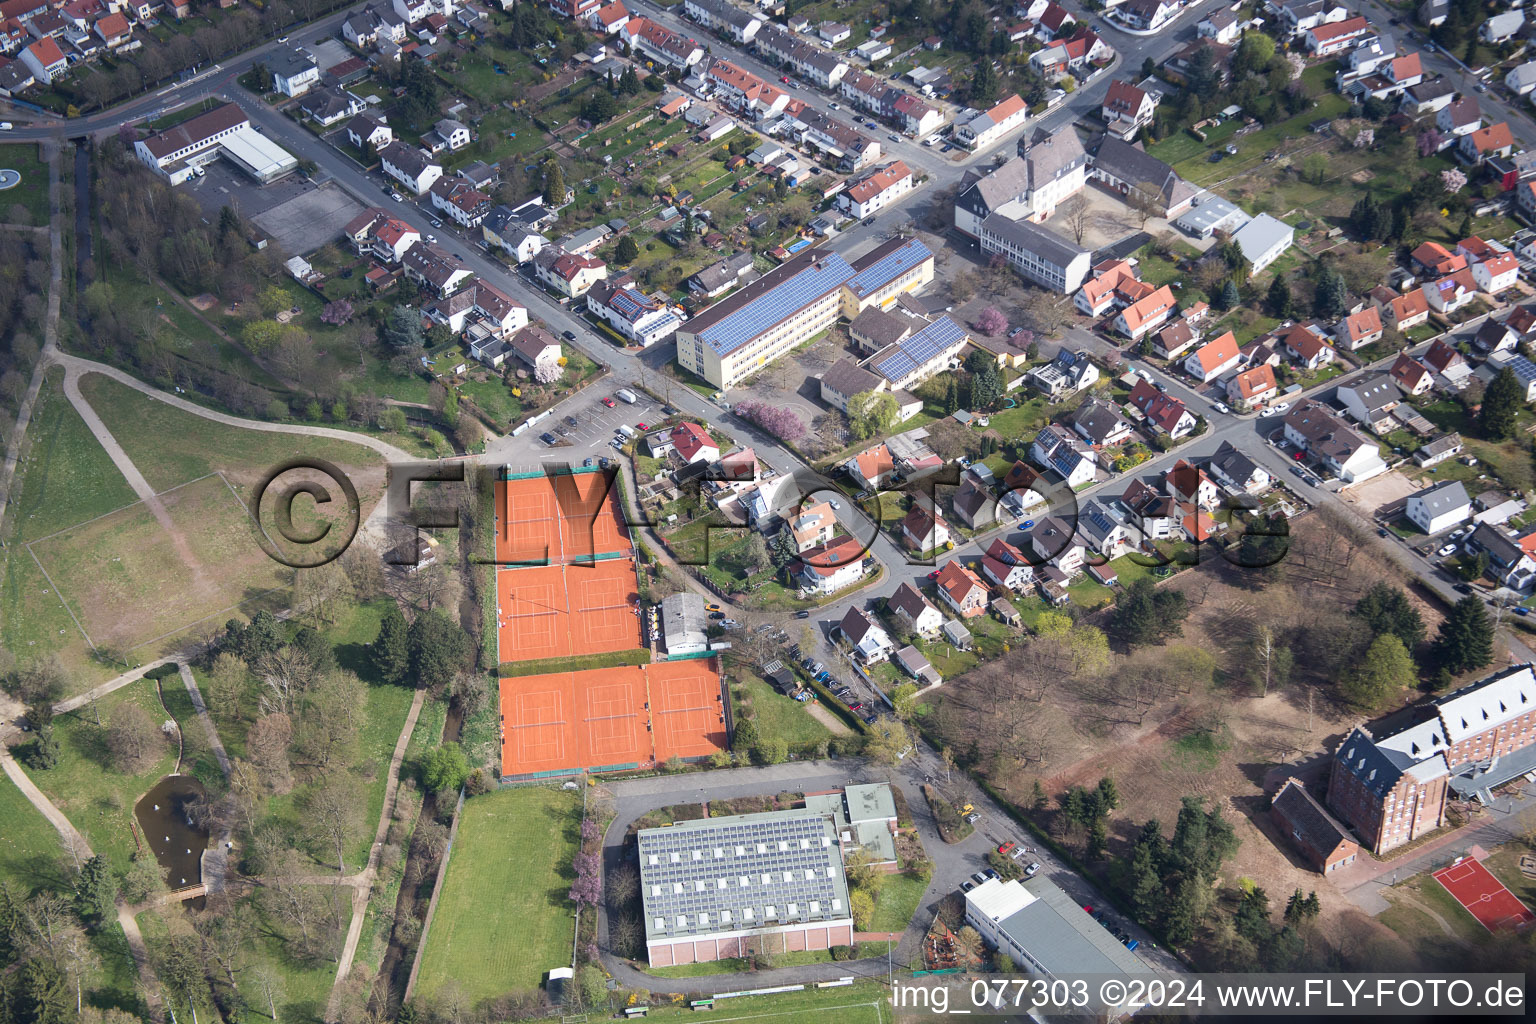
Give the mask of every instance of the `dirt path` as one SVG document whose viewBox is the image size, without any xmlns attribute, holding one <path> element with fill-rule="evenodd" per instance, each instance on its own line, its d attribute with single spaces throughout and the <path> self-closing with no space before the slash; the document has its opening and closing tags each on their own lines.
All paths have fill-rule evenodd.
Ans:
<svg viewBox="0 0 1536 1024">
<path fill-rule="evenodd" d="M 1439 913 L 1406 891 L 1398 890 L 1393 893 L 1393 902 L 1400 902 L 1423 914 L 1438 925 L 1447 938 L 1464 948 L 1469 948 L 1469 945 Z"/>
<path fill-rule="evenodd" d="M 211 748 L 219 764 L 222 773 L 228 778 L 231 773 L 231 764 L 213 721 L 207 709 L 197 683 L 186 661 L 181 661 L 179 665 L 180 675 L 194 708 L 206 731 Z"/>
<path fill-rule="evenodd" d="M 812 703 L 807 705 L 806 711 L 835 735 L 842 736 L 849 735 L 853 732 L 841 719 L 819 703 Z"/>
<path fill-rule="evenodd" d="M 688 589 L 723 607 L 736 607 L 725 598 L 709 590 L 673 558 L 670 552 L 643 515 L 638 504 L 639 489 L 632 460 L 619 455 L 616 460 L 622 468 L 626 485 L 623 489 L 626 501 L 626 514 L 629 518 L 629 529 L 641 532 L 649 550 L 658 563 L 673 570 Z"/>
<path fill-rule="evenodd" d="M 108 455 L 138 497 L 171 539 L 182 562 L 193 575 L 195 585 L 201 587 L 207 584 L 207 573 L 193 551 L 185 534 L 174 522 L 154 490 L 80 391 L 79 382 L 81 374 L 78 368 L 66 367 L 64 386 L 65 394 L 96 440 Z"/>
<path fill-rule="evenodd" d="M 350 880 L 353 886 L 352 915 L 327 1007 L 326 1020 L 335 1020 L 338 999 L 351 967 L 361 935 L 373 882 L 377 875 L 378 862 L 393 811 L 398 788 L 399 774 L 406 750 L 426 697 L 426 690 L 417 690 L 392 755 L 380 817 L 365 869 Z"/>
</svg>

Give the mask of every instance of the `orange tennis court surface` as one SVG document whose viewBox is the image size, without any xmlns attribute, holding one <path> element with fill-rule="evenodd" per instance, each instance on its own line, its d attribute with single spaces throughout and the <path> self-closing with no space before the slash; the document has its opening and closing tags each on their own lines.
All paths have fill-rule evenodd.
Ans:
<svg viewBox="0 0 1536 1024">
<path fill-rule="evenodd" d="M 502 775 L 511 776 L 576 772 L 585 769 L 617 769 L 650 766 L 671 757 L 701 757 L 724 747 L 726 741 L 719 679 L 711 659 L 501 679 L 500 698 L 502 721 Z"/>
<path fill-rule="evenodd" d="M 1482 864 L 1475 860 L 1467 859 L 1433 873 L 1433 877 L 1490 932 L 1506 929 L 1523 929 L 1536 919 L 1532 912 Z"/>
<path fill-rule="evenodd" d="M 533 476 L 495 482 L 495 557 L 498 565 L 551 564 L 591 559 L 595 555 L 628 552 L 632 546 L 619 510 L 616 487 L 610 487 L 610 475 L 602 471 L 567 475 Z"/>
<path fill-rule="evenodd" d="M 639 648 L 641 640 L 635 563 L 629 559 L 614 559 L 590 563 L 499 569 L 496 573 L 496 588 L 499 658 L 501 663 L 529 661 Z"/>
</svg>

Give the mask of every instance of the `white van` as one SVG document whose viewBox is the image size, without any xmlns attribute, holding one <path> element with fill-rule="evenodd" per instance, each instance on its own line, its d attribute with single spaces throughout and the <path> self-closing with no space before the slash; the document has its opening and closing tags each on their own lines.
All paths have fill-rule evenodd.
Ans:
<svg viewBox="0 0 1536 1024">
<path fill-rule="evenodd" d="M 636 395 L 630 390 L 621 388 L 614 393 L 617 398 L 628 404 L 635 404 L 638 400 Z"/>
<path fill-rule="evenodd" d="M 618 431 L 626 437 L 631 439 L 637 436 L 637 431 L 632 427 L 626 424 L 618 426 Z"/>
</svg>

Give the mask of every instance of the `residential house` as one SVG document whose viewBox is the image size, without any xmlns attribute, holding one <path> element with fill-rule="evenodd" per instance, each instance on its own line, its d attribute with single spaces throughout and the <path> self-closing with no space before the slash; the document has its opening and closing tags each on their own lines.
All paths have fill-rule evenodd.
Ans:
<svg viewBox="0 0 1536 1024">
<path fill-rule="evenodd" d="M 1097 317 L 1135 301 L 1154 289 L 1140 281 L 1138 266 L 1134 260 L 1115 259 L 1106 261 L 1092 268 L 1090 279 L 1085 282 L 1074 298 L 1074 304 L 1078 310 L 1088 316 Z"/>
<path fill-rule="evenodd" d="M 20 61 L 30 72 L 38 83 L 48 84 L 67 70 L 68 63 L 57 42 L 51 36 L 45 36 L 24 47 L 20 53 Z"/>
<path fill-rule="evenodd" d="M 1133 433 L 1131 424 L 1122 417 L 1116 408 L 1108 402 L 1092 399 L 1082 404 L 1068 416 L 1066 422 L 1084 439 L 1098 449 L 1121 444 L 1130 439 Z"/>
<path fill-rule="evenodd" d="M 1458 456 L 1464 448 L 1459 433 L 1452 432 L 1435 438 L 1427 442 L 1413 453 L 1413 461 L 1421 467 L 1426 468 Z"/>
<path fill-rule="evenodd" d="M 378 152 L 382 170 L 388 175 L 407 187 L 412 194 L 419 196 L 426 193 L 444 173 L 442 166 L 434 162 L 422 150 L 399 141 L 393 141 Z"/>
<path fill-rule="evenodd" d="M 1227 382 L 1226 389 L 1227 398 L 1234 408 L 1252 410 L 1260 409 L 1275 399 L 1279 393 L 1273 366 L 1264 364 L 1238 373 Z"/>
<path fill-rule="evenodd" d="M 1339 387 L 1336 393 L 1336 400 L 1343 405 L 1346 413 L 1350 418 L 1378 434 L 1394 429 L 1396 422 L 1390 413 L 1402 402 L 1402 393 L 1392 377 L 1387 374 L 1377 374 L 1368 378 L 1354 380 Z"/>
<path fill-rule="evenodd" d="M 865 664 L 872 665 L 887 661 L 896 649 L 889 635 L 864 611 L 856 607 L 849 607 L 837 629 L 851 646 L 854 654 Z"/>
<path fill-rule="evenodd" d="M 1384 324 L 1402 333 L 1428 320 L 1430 312 L 1429 302 L 1422 290 L 1416 288 L 1397 296 L 1378 308 L 1382 315 Z"/>
<path fill-rule="evenodd" d="M 1429 368 L 1415 359 L 1405 351 L 1397 356 L 1388 372 L 1395 383 L 1408 395 L 1415 396 L 1425 394 L 1433 385 L 1433 375 Z"/>
<path fill-rule="evenodd" d="M 845 468 L 850 475 L 863 489 L 872 490 L 882 489 L 896 473 L 895 461 L 887 445 L 879 444 L 861 452 L 845 463 Z"/>
<path fill-rule="evenodd" d="M 1444 135 L 1458 138 L 1480 129 L 1482 120 L 1480 109 L 1476 98 L 1464 94 L 1439 110 L 1436 116 L 1436 128 Z"/>
<path fill-rule="evenodd" d="M 605 37 L 614 35 L 621 30 L 630 18 L 630 13 L 621 0 L 613 0 L 591 12 L 590 19 L 591 28 Z"/>
<path fill-rule="evenodd" d="M 1487 19 L 1478 29 L 1478 38 L 1485 43 L 1496 45 L 1504 42 L 1515 36 L 1525 24 L 1525 16 L 1523 11 L 1517 9 L 1503 12 Z"/>
<path fill-rule="evenodd" d="M 393 132 L 382 116 L 371 112 L 364 112 L 353 117 L 343 128 L 351 145 L 366 154 L 371 148 L 375 151 L 380 150 L 394 141 Z"/>
<path fill-rule="evenodd" d="M 1221 376 L 1237 366 L 1241 357 L 1234 335 L 1230 330 L 1202 345 L 1189 355 L 1184 363 L 1185 371 L 1202 383 L 1207 383 Z"/>
<path fill-rule="evenodd" d="M 1421 290 L 1432 310 L 1446 314 L 1453 313 L 1475 300 L 1478 289 L 1476 281 L 1469 269 L 1463 269 L 1438 280 L 1421 286 Z"/>
<path fill-rule="evenodd" d="M 999 538 L 992 542 L 981 561 L 983 575 L 998 585 L 1012 591 L 1022 593 L 1033 584 L 1034 568 L 1019 548 L 1003 539 Z"/>
<path fill-rule="evenodd" d="M 433 243 L 423 241 L 415 244 L 405 251 L 400 260 L 405 277 L 420 286 L 435 292 L 439 298 L 449 296 L 473 276 L 473 272 L 455 255 Z"/>
<path fill-rule="evenodd" d="M 1513 538 L 1494 525 L 1485 522 L 1479 524 L 1465 542 L 1468 550 L 1472 552 L 1485 552 L 1489 555 L 1490 571 L 1501 584 L 1517 591 L 1529 590 L 1536 579 L 1536 560 Z"/>
<path fill-rule="evenodd" d="M 1434 486 L 1417 491 L 1409 495 L 1405 507 L 1405 513 L 1408 519 L 1429 535 L 1433 536 L 1460 525 L 1471 519 L 1473 513 L 1472 502 L 1460 480 L 1446 480 Z"/>
<path fill-rule="evenodd" d="M 1280 339 L 1287 354 L 1298 365 L 1307 370 L 1316 370 L 1333 362 L 1336 357 L 1336 351 L 1322 330 L 1310 324 L 1297 324 L 1285 330 Z"/>
<path fill-rule="evenodd" d="M 571 254 L 556 246 L 550 246 L 541 250 L 533 261 L 535 276 L 540 282 L 562 295 L 574 298 L 582 296 L 596 283 L 607 278 L 607 265 L 601 260 L 591 256 Z"/>
<path fill-rule="evenodd" d="M 1178 358 L 1200 340 L 1200 334 L 1185 317 L 1164 328 L 1153 335 L 1153 352 L 1163 358 L 1171 360 Z"/>
<path fill-rule="evenodd" d="M 976 575 L 952 558 L 943 565 L 935 578 L 936 591 L 943 602 L 949 605 L 954 612 L 964 618 L 971 618 L 985 614 L 988 597 L 987 589 Z"/>
<path fill-rule="evenodd" d="M 1348 315 L 1341 319 L 1335 327 L 1334 334 L 1340 345 L 1353 351 L 1380 340 L 1383 335 L 1383 328 L 1379 312 L 1374 306 L 1369 306 L 1356 313 Z"/>
<path fill-rule="evenodd" d="M 1491 356 L 1502 352 L 1513 351 L 1519 343 L 1519 334 L 1508 323 L 1490 319 L 1484 321 L 1473 335 L 1471 341 L 1472 348 L 1483 354 Z"/>
<path fill-rule="evenodd" d="M 1212 478 L 1232 493 L 1262 494 L 1272 485 L 1272 476 L 1245 453 L 1235 447 L 1229 442 L 1223 441 L 1204 467 Z"/>
<path fill-rule="evenodd" d="M 1400 104 L 1400 110 L 1411 116 L 1420 116 L 1427 113 L 1437 113 L 1450 105 L 1456 94 L 1456 87 L 1447 77 L 1438 75 L 1404 91 Z"/>
<path fill-rule="evenodd" d="M 648 296 L 638 289 L 629 274 L 618 277 L 597 281 L 586 292 L 586 309 L 596 314 L 627 340 L 642 347 L 648 347 L 671 336 L 683 320 L 664 299 Z"/>
<path fill-rule="evenodd" d="M 1167 321 L 1178 310 L 1171 286 L 1164 285 L 1122 309 L 1116 317 L 1114 323 L 1114 330 L 1136 342 L 1148 332 L 1157 328 Z"/>
<path fill-rule="evenodd" d="M 1517 95 L 1525 96 L 1536 89 L 1536 60 L 1522 63 L 1510 71 L 1505 77 L 1504 81 L 1506 88 Z"/>
<path fill-rule="evenodd" d="M 449 219 L 467 229 L 478 228 L 494 205 L 491 197 L 460 178 L 440 178 L 431 185 L 429 192 L 433 206 Z"/>
<path fill-rule="evenodd" d="M 1068 486 L 1075 488 L 1091 482 L 1095 479 L 1097 458 L 1092 448 L 1064 425 L 1049 424 L 1038 432 L 1031 445 L 1030 456 L 1040 466 L 1054 470 L 1067 480 Z"/>
<path fill-rule="evenodd" d="M 1458 155 L 1466 162 L 1476 165 L 1491 157 L 1508 157 L 1513 150 L 1514 142 L 1511 130 L 1507 122 L 1500 122 L 1490 126 L 1476 129 L 1460 137 L 1458 145 Z"/>
<path fill-rule="evenodd" d="M 667 67 L 687 71 L 706 56 L 703 47 L 696 41 L 664 27 L 642 16 L 630 16 L 618 31 L 618 37 L 631 51 Z"/>
<path fill-rule="evenodd" d="M 1130 28 L 1141 32 L 1150 32 L 1160 29 L 1186 8 L 1180 0 L 1125 0 L 1112 9 L 1113 14 L 1122 22 Z"/>
<path fill-rule="evenodd" d="M 1042 472 L 1022 460 L 1017 460 L 999 484 L 1003 505 L 1018 518 L 1035 506 L 1045 504 L 1048 483 Z M 971 478 L 973 473 L 969 471 L 962 480 Z"/>
<path fill-rule="evenodd" d="M 1472 277 L 1481 291 L 1496 296 L 1514 286 L 1518 279 L 1520 268 L 1518 258 L 1512 253 L 1505 253 L 1476 263 L 1471 268 Z"/>
<path fill-rule="evenodd" d="M 852 181 L 837 198 L 837 205 L 851 216 L 860 219 L 871 215 L 898 201 L 915 188 L 913 174 L 904 162 L 898 160 Z"/>
<path fill-rule="evenodd" d="M 1215 509 L 1220 501 L 1220 488 L 1205 471 L 1193 463 L 1180 458 L 1164 476 L 1163 487 L 1166 493 L 1177 500 L 1207 510 Z"/>
<path fill-rule="evenodd" d="M 720 454 L 718 443 L 713 440 L 706 429 L 698 424 L 690 422 L 682 422 L 672 428 L 669 437 L 674 450 L 685 463 L 690 464 L 701 462 L 710 463 L 718 461 Z"/>
<path fill-rule="evenodd" d="M 1167 434 L 1174 440 L 1189 434 L 1197 424 L 1196 418 L 1180 399 L 1160 391 L 1149 381 L 1143 378 L 1133 388 L 1127 401 L 1142 413 L 1152 427 Z"/>
<path fill-rule="evenodd" d="M 1420 360 L 1454 389 L 1459 389 L 1465 381 L 1471 377 L 1471 369 L 1462 353 L 1441 339 L 1435 339 Z"/>
<path fill-rule="evenodd" d="M 748 250 L 735 254 L 705 268 L 690 277 L 687 282 L 690 293 L 707 298 L 716 298 L 735 287 L 749 283 L 758 276 L 753 268 L 754 260 L 752 252 Z"/>
<path fill-rule="evenodd" d="M 867 546 L 852 536 L 843 536 L 801 552 L 796 574 L 799 587 L 816 594 L 826 595 L 834 593 L 858 582 L 863 576 L 863 559 Z"/>
<path fill-rule="evenodd" d="M 1414 266 L 1435 277 L 1442 277 L 1467 268 L 1470 262 L 1464 253 L 1452 252 L 1439 243 L 1430 241 L 1423 243 L 1412 252 L 1410 258 Z"/>
<path fill-rule="evenodd" d="M 1112 560 L 1122 555 L 1135 546 L 1133 532 L 1126 520 L 1128 510 L 1117 501 L 1094 498 L 1083 504 L 1079 511 L 1076 524 L 1079 537 L 1087 548 L 1093 551 L 1106 560 Z"/>
<path fill-rule="evenodd" d="M 1028 107 L 1020 96 L 1013 94 L 984 111 L 963 112 L 957 116 L 954 138 L 961 145 L 973 152 L 984 152 L 1000 141 L 1005 136 L 1023 125 L 1028 116 Z"/>
<path fill-rule="evenodd" d="M 950 532 L 941 514 L 915 503 L 901 522 L 901 537 L 903 542 L 909 549 L 920 553 L 934 551 L 945 547 L 950 542 Z"/>
<path fill-rule="evenodd" d="M 272 53 L 263 59 L 272 76 L 273 84 L 276 91 L 291 98 L 301 96 L 320 82 L 320 69 L 309 56 L 297 50 Z"/>
<path fill-rule="evenodd" d="M 1026 535 L 1038 563 L 1045 563 L 1056 568 L 1069 577 L 1082 572 L 1086 564 L 1086 548 L 1076 531 L 1063 520 L 1054 516 L 1045 516 Z"/>
<path fill-rule="evenodd" d="M 517 331 L 508 341 L 510 354 L 531 372 L 536 374 L 542 370 L 548 371 L 557 367 L 562 354 L 559 341 L 547 331 L 531 323 Z"/>
<path fill-rule="evenodd" d="M 1528 402 L 1536 401 L 1536 365 L 1524 356 L 1516 354 L 1504 360 L 1501 369 L 1507 369 L 1515 376 L 1523 395 L 1523 401 Z M 1490 359 L 1490 366 L 1495 362 Z"/>
<path fill-rule="evenodd" d="M 432 321 L 447 327 L 454 335 L 469 332 L 470 340 L 503 339 L 528 324 L 527 308 L 484 281 L 474 281 L 426 307 L 423 311 Z"/>
<path fill-rule="evenodd" d="M 963 474 L 960 487 L 951 498 L 951 507 L 956 517 L 968 527 L 975 530 L 991 526 L 997 521 L 998 500 L 988 487 L 968 474 Z"/>
<path fill-rule="evenodd" d="M 764 22 L 747 11 L 724 0 L 685 0 L 684 10 L 689 17 L 710 29 L 740 45 L 750 44 Z"/>
<path fill-rule="evenodd" d="M 1388 470 L 1381 458 L 1377 444 L 1357 432 L 1325 405 L 1311 398 L 1300 402 L 1287 413 L 1284 422 L 1285 438 L 1311 454 L 1345 483 L 1362 482 Z"/>
<path fill-rule="evenodd" d="M 1374 29 L 1365 17 L 1357 16 L 1336 22 L 1316 26 L 1302 34 L 1302 45 L 1313 58 L 1325 57 L 1340 53 L 1356 45 L 1357 41 L 1373 33 Z"/>
<path fill-rule="evenodd" d="M 1196 24 L 1196 38 L 1209 39 L 1216 43 L 1227 45 L 1234 45 L 1240 38 L 1245 22 L 1230 9 L 1216 10 Z"/>
<path fill-rule="evenodd" d="M 359 255 L 370 255 L 384 263 L 397 263 L 408 249 L 421 240 L 420 232 L 403 221 L 391 217 L 388 212 L 380 208 L 371 208 L 348 223 L 343 232 Z"/>
<path fill-rule="evenodd" d="M 912 632 L 927 639 L 931 639 L 939 633 L 944 621 L 942 613 L 910 582 L 903 582 L 886 601 L 886 609 Z"/>
</svg>

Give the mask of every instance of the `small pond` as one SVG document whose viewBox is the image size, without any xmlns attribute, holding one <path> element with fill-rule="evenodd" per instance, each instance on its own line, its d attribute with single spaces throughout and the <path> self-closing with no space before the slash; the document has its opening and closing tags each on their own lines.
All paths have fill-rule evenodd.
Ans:
<svg viewBox="0 0 1536 1024">
<path fill-rule="evenodd" d="M 190 813 L 191 805 L 205 794 L 203 786 L 193 776 L 174 774 L 165 777 L 137 803 L 135 812 L 144 840 L 159 864 L 169 889 L 174 890 L 197 884 L 201 881 L 201 858 L 208 841 L 208 831 L 194 825 Z"/>
</svg>

